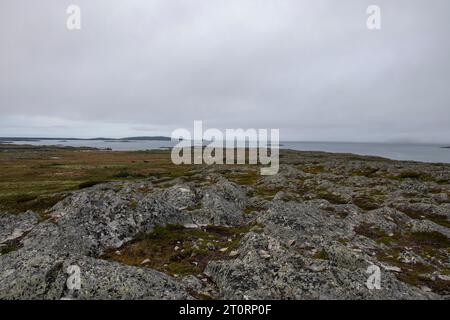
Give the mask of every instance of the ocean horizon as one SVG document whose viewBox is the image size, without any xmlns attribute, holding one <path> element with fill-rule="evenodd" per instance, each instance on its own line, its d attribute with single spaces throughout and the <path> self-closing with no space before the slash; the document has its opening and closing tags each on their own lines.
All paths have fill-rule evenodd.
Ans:
<svg viewBox="0 0 450 320">
<path fill-rule="evenodd" d="M 366 156 L 377 156 L 394 160 L 413 161 L 432 163 L 450 163 L 450 148 L 445 144 L 423 143 L 398 143 L 392 142 L 388 143 L 374 142 L 325 142 L 303 141 L 280 141 L 280 149 L 289 149 L 299 151 L 312 151 L 338 153 L 348 153 Z M 21 141 L 17 140 L 11 141 L 9 143 L 25 145 L 25 144 L 39 146 L 52 145 L 76 147 L 89 147 L 103 149 L 110 149 L 113 151 L 132 151 L 155 150 L 174 147 L 175 143 L 170 141 L 164 141 L 154 140 L 150 141 L 124 140 L 75 140 L 47 139 L 45 140 L 25 140 Z"/>
</svg>

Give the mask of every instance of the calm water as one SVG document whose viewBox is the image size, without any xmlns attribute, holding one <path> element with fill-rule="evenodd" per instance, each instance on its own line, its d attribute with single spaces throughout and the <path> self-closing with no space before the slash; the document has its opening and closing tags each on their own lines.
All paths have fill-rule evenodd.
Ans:
<svg viewBox="0 0 450 320">
<path fill-rule="evenodd" d="M 442 148 L 442 147 L 447 145 L 423 144 L 407 144 L 373 143 L 354 143 L 308 142 L 282 142 L 283 146 L 280 148 L 309 151 L 321 151 L 341 153 L 351 153 L 361 155 L 366 155 L 379 156 L 396 160 L 408 160 L 425 162 L 446 163 L 450 163 L 450 149 Z"/>
<path fill-rule="evenodd" d="M 440 148 L 446 145 L 424 144 L 397 144 L 375 143 L 311 142 L 282 142 L 281 149 L 288 149 L 308 151 L 321 151 L 341 153 L 352 153 L 360 155 L 370 155 L 383 157 L 398 160 L 409 160 L 427 162 L 435 162 L 450 163 L 450 149 Z M 151 150 L 165 148 L 174 146 L 174 143 L 167 141 L 130 141 L 126 142 L 122 141 L 84 140 L 70 140 L 66 141 L 56 140 L 43 140 L 41 141 L 14 141 L 14 143 L 20 144 L 43 145 L 58 145 L 78 147 L 82 146 L 100 148 L 110 148 L 117 151 Z"/>
</svg>

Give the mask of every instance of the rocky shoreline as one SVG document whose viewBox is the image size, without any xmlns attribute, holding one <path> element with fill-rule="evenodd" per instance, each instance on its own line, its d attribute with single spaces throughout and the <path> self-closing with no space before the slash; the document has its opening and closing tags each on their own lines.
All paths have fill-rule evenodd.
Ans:
<svg viewBox="0 0 450 320">
<path fill-rule="evenodd" d="M 48 211 L 45 216 L 29 211 L 17 214 L 0 213 L 0 299 L 330 299 L 448 299 L 450 295 L 450 165 L 395 161 L 374 157 L 314 152 L 282 151 L 279 175 L 260 177 L 255 166 L 197 166 L 188 175 L 163 179 L 154 177 L 133 181 L 108 182 L 71 192 Z M 67 268 L 72 265 L 80 266 L 81 274 L 81 290 L 69 290 L 66 284 L 68 277 Z M 381 269 L 381 289 L 367 289 L 368 269 L 373 264 Z"/>
</svg>

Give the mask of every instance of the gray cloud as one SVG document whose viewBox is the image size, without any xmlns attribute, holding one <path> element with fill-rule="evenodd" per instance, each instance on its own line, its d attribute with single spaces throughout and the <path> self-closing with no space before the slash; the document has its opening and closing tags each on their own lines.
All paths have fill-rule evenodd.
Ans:
<svg viewBox="0 0 450 320">
<path fill-rule="evenodd" d="M 204 120 L 207 127 L 230 128 L 243 127 L 280 128 L 283 139 L 314 140 L 381 141 L 401 140 L 432 141 L 448 141 L 450 134 L 450 94 L 448 88 L 450 77 L 450 18 L 450 3 L 446 0 L 375 0 L 313 1 L 291 0 L 127 0 L 80 0 L 62 1 L 2 0 L 0 6 L 0 135 L 17 135 L 23 132 L 36 135 L 125 136 L 133 133 L 168 134 L 176 127 L 192 127 L 193 120 Z M 82 11 L 82 30 L 70 32 L 65 27 L 67 5 L 79 4 Z M 382 30 L 373 32 L 366 29 L 366 7 L 377 3 L 382 9 Z"/>
</svg>

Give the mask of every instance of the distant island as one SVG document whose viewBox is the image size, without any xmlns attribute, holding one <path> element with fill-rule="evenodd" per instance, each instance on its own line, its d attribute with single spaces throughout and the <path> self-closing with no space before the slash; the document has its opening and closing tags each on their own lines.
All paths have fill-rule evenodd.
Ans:
<svg viewBox="0 0 450 320">
<path fill-rule="evenodd" d="M 96 140 L 111 141 L 118 141 L 122 142 L 129 141 L 170 141 L 171 139 L 170 137 L 160 136 L 135 136 L 137 137 L 114 138 L 96 137 L 98 138 L 59 138 L 39 137 L 33 138 L 35 137 L 0 137 L 0 142 L 28 141 L 54 140 L 69 141 L 79 140 L 84 141 L 92 141 Z"/>
</svg>

